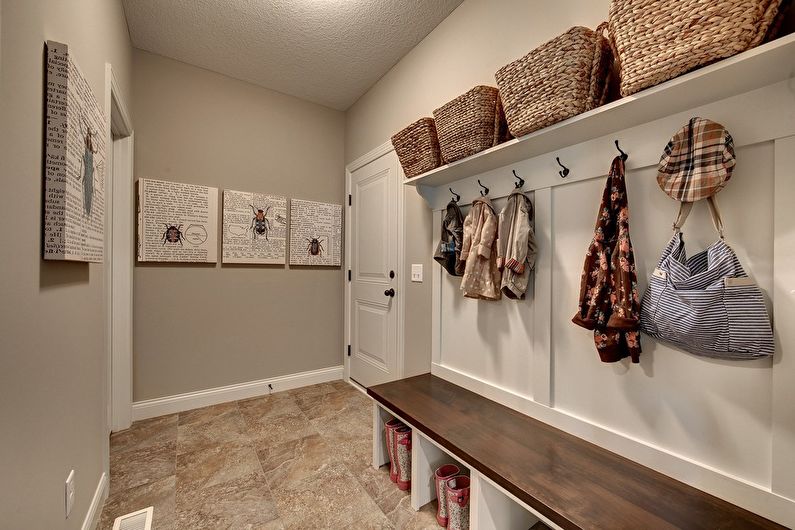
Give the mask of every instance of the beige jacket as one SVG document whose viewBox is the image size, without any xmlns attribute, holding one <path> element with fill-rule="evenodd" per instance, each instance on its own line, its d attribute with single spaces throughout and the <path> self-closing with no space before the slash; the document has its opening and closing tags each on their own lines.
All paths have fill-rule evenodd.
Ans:
<svg viewBox="0 0 795 530">
<path fill-rule="evenodd" d="M 498 259 L 497 264 L 502 273 L 501 288 L 503 293 L 508 297 L 514 299 L 523 299 L 527 290 L 530 273 L 535 264 L 536 248 L 533 224 L 533 205 L 521 190 L 516 189 L 510 194 L 506 205 L 499 214 L 499 222 L 497 246 Z"/>
<path fill-rule="evenodd" d="M 500 286 L 501 276 L 497 266 L 496 240 L 498 225 L 498 220 L 491 203 L 488 197 L 480 197 L 474 201 L 470 210 L 464 222 L 464 231 L 461 260 L 465 262 L 465 269 L 461 284 L 461 288 L 466 297 L 492 300 L 499 300 L 501 296 Z"/>
</svg>

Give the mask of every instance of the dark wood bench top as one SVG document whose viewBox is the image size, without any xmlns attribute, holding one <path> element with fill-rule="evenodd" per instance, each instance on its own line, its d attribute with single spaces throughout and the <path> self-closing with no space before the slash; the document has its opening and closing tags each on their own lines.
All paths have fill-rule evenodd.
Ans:
<svg viewBox="0 0 795 530">
<path fill-rule="evenodd" d="M 729 529 L 786 528 L 769 520 L 579 438 L 432 375 L 427 374 L 367 388 L 368 394 L 481 473 L 563 528 L 570 529 L 590 528 L 646 530 L 671 528 L 692 529 Z"/>
</svg>

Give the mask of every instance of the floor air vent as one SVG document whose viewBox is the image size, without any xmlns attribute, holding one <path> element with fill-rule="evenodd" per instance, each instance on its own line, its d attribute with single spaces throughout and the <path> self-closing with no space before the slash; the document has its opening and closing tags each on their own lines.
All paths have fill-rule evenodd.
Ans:
<svg viewBox="0 0 795 530">
<path fill-rule="evenodd" d="M 144 509 L 121 516 L 116 519 L 114 523 L 113 530 L 151 530 L 153 514 L 153 507 L 149 507 Z"/>
</svg>

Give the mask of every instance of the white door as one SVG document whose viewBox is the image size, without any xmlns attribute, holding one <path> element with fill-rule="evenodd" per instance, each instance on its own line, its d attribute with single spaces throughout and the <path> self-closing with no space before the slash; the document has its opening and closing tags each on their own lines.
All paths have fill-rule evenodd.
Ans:
<svg viewBox="0 0 795 530">
<path fill-rule="evenodd" d="M 351 289 L 350 302 L 350 377 L 361 385 L 366 387 L 400 378 L 397 355 L 397 299 L 402 293 L 397 292 L 398 220 L 399 167 L 396 154 L 392 151 L 351 172 L 350 248 Z"/>
</svg>

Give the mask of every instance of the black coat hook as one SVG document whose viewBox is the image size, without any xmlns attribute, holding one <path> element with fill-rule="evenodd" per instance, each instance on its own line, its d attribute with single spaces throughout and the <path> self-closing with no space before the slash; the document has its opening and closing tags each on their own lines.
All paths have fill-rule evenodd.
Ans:
<svg viewBox="0 0 795 530">
<path fill-rule="evenodd" d="M 478 178 L 478 183 L 481 188 L 483 188 L 480 192 L 480 194 L 483 198 L 484 197 L 489 194 L 489 188 L 482 184 Z"/>
<path fill-rule="evenodd" d="M 617 149 L 620 153 L 620 155 L 623 161 L 626 161 L 628 158 L 628 154 L 626 153 L 620 148 L 618 140 L 615 140 L 615 145 Z"/>
<path fill-rule="evenodd" d="M 560 157 L 556 157 L 556 160 L 559 165 L 563 168 L 562 171 L 558 171 L 561 178 L 566 178 L 568 175 L 570 171 L 566 166 L 562 164 L 559 158 Z"/>
<path fill-rule="evenodd" d="M 450 192 L 456 197 L 453 199 L 452 198 L 452 202 L 457 203 L 460 201 L 460 195 L 453 191 L 451 187 L 449 188 Z"/>
<path fill-rule="evenodd" d="M 516 179 L 519 181 L 515 183 L 515 189 L 519 189 L 523 187 L 525 182 L 524 179 L 518 176 L 515 170 L 512 170 L 513 174 Z"/>
</svg>

